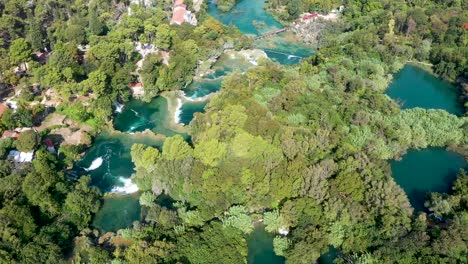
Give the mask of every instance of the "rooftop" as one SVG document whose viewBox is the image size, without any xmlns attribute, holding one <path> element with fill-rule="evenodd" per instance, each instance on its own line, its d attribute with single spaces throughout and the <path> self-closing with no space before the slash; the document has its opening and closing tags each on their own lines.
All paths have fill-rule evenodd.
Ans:
<svg viewBox="0 0 468 264">
<path fill-rule="evenodd" d="M 6 105 L 1 103 L 0 104 L 0 118 L 6 110 L 10 108 Z"/>
</svg>

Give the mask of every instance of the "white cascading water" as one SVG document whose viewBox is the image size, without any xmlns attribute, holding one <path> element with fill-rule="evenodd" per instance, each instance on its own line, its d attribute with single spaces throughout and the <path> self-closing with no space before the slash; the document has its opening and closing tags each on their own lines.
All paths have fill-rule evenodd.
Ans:
<svg viewBox="0 0 468 264">
<path fill-rule="evenodd" d="M 115 108 L 115 113 L 122 113 L 124 106 L 124 105 L 117 102 L 114 102 L 114 105 L 116 109 Z"/>
<path fill-rule="evenodd" d="M 138 192 L 139 190 L 138 186 L 129 178 L 127 178 L 119 177 L 119 181 L 123 183 L 123 186 L 116 186 L 113 188 L 112 188 L 110 192 L 113 193 L 126 194 L 130 194 Z"/>
<path fill-rule="evenodd" d="M 89 171 L 91 171 L 97 169 L 101 166 L 103 162 L 103 158 L 101 157 L 99 157 L 95 159 L 88 168 L 84 168 L 84 170 Z"/>
<path fill-rule="evenodd" d="M 181 109 L 183 104 L 181 99 L 179 98 L 177 98 L 177 104 L 176 109 L 174 115 L 174 122 L 177 124 L 179 124 L 180 120 L 180 115 L 182 111 Z"/>
</svg>

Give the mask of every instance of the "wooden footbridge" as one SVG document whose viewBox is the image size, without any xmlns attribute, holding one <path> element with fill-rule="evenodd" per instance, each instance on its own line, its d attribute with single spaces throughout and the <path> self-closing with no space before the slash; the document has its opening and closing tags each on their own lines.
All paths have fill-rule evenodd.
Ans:
<svg viewBox="0 0 468 264">
<path fill-rule="evenodd" d="M 281 33 L 286 31 L 290 30 L 290 27 L 285 27 L 285 28 L 274 30 L 261 35 L 255 37 L 255 40 L 258 40 L 268 38 Z"/>
</svg>

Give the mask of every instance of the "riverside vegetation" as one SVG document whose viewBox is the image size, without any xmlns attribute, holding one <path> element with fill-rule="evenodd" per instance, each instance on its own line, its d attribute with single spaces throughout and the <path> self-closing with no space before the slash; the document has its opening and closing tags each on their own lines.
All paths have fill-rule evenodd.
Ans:
<svg viewBox="0 0 468 264">
<path fill-rule="evenodd" d="M 467 1 L 369 1 L 348 0 L 342 18 L 328 27 L 322 34 L 319 48 L 314 55 L 293 66 L 285 66 L 266 60 L 244 73 L 235 72 L 223 79 L 221 91 L 207 104 L 205 113 L 197 113 L 190 125 L 190 142 L 179 134 L 166 138 L 160 148 L 137 143 L 130 148 L 136 171 L 132 178 L 141 191 L 142 220 L 116 234 L 103 235 L 90 229 L 90 224 L 101 205 L 102 195 L 87 175 L 75 180 L 65 174 L 86 146 L 61 145 L 57 156 L 47 152 L 39 140 L 48 136 L 46 129 L 38 135 L 28 133 L 15 140 L 1 138 L 0 185 L 0 263 L 246 263 L 248 246 L 245 238 L 254 231 L 254 223 L 261 220 L 267 232 L 276 234 L 273 243 L 276 255 L 285 257 L 286 263 L 313 263 L 332 246 L 340 251 L 338 263 L 467 263 L 468 197 L 468 175 L 461 169 L 449 193 L 429 193 L 422 211 L 413 209 L 405 193 L 392 177 L 389 160 L 398 159 L 411 149 L 446 147 L 468 158 L 468 119 L 442 110 L 415 108 L 403 110 L 384 93 L 394 73 L 413 60 L 431 63 L 435 74 L 452 81 L 467 74 L 467 32 L 462 25 L 468 22 Z M 42 93 L 53 87 L 61 101 L 56 111 L 77 123 L 91 127 L 89 134 L 94 135 L 112 119 L 114 101 L 125 102 L 131 97 L 127 84 L 136 81 L 135 64 L 141 57 L 134 50 L 133 41 L 149 42 L 172 55 L 167 66 L 158 55 L 146 57 L 141 73 L 145 86 L 145 100 L 150 100 L 164 90 L 175 90 L 190 83 L 198 62 L 221 54 L 226 44 L 236 49 L 249 47 L 252 41 L 233 27 L 224 25 L 208 15 L 206 3 L 198 14 L 199 26 L 170 26 L 165 13 L 172 1 L 158 1 L 154 7 L 131 5 L 131 16 L 122 1 L 69 1 L 10 1 L 0 3 L 2 93 L 13 87 L 21 91 L 17 111 L 8 110 L 1 116 L 1 130 L 38 125 L 46 109 L 39 102 Z M 325 1 L 271 1 L 277 16 L 287 11 L 284 21 L 297 18 L 300 13 L 317 9 L 327 12 L 333 7 Z M 36 151 L 33 163 L 18 165 L 6 159 L 7 151 L 15 148 Z M 54 52 L 43 66 L 32 53 L 46 47 Z M 14 73 L 17 66 L 26 68 L 24 74 Z M 85 52 L 76 47 L 87 44 L 91 47 Z"/>
</svg>

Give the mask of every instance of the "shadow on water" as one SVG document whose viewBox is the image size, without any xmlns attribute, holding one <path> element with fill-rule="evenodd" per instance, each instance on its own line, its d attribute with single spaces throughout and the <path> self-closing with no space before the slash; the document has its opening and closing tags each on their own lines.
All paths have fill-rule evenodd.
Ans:
<svg viewBox="0 0 468 264">
<path fill-rule="evenodd" d="M 338 257 L 339 253 L 339 251 L 335 248 L 331 246 L 329 246 L 328 250 L 329 251 L 321 255 L 317 261 L 320 264 L 333 264 L 335 259 Z"/>
<path fill-rule="evenodd" d="M 275 254 L 273 248 L 273 243 L 274 235 L 269 233 L 265 230 L 263 225 L 258 225 L 254 230 L 247 239 L 248 249 L 248 264 L 285 264 L 285 258 Z"/>
</svg>

